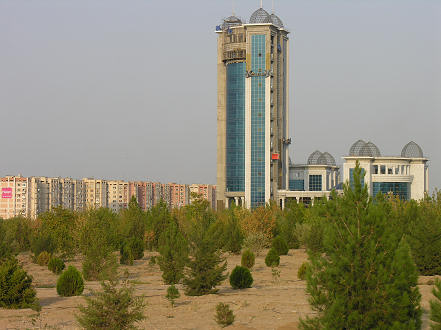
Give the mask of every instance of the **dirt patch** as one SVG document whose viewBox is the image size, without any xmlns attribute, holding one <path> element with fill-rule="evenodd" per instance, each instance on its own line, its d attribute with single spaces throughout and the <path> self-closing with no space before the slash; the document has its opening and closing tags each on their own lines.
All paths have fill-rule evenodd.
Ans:
<svg viewBox="0 0 441 330">
<path fill-rule="evenodd" d="M 220 286 L 218 294 L 195 297 L 184 296 L 182 285 L 178 285 L 181 295 L 173 309 L 165 298 L 167 286 L 163 284 L 158 265 L 149 265 L 149 257 L 157 254 L 146 252 L 143 259 L 135 262 L 135 266 L 121 266 L 119 270 L 120 274 L 128 273 L 129 279 L 135 286 L 137 295 L 145 295 L 148 304 L 145 311 L 147 319 L 139 324 L 139 328 L 152 329 L 221 329 L 214 320 L 215 306 L 220 302 L 228 303 L 236 316 L 235 323 L 227 329 L 242 330 L 261 329 L 298 330 L 298 320 L 312 314 L 305 292 L 306 282 L 297 278 L 298 267 L 307 259 L 305 250 L 291 250 L 287 256 L 281 256 L 280 277 L 274 278 L 270 268 L 265 266 L 264 259 L 266 252 L 256 258 L 256 264 L 252 271 L 254 282 L 252 288 L 243 290 L 233 290 L 229 284 L 228 279 Z M 46 268 L 33 264 L 29 255 L 25 254 L 18 256 L 24 267 L 33 277 L 42 310 L 39 314 L 29 309 L 15 310 L 0 309 L 0 329 L 37 329 L 46 328 L 79 329 L 74 316 L 80 304 L 84 304 L 84 297 L 58 297 L 55 288 L 57 277 Z M 434 277 L 425 276 L 419 278 L 419 286 L 422 296 L 423 318 L 424 322 L 423 329 L 428 329 L 428 314 Z M 240 265 L 240 256 L 227 256 L 229 273 L 236 265 Z M 86 282 L 84 295 L 90 294 L 90 289 L 100 289 L 99 282 Z M 81 269 L 81 260 L 78 258 L 66 264 L 73 265 Z"/>
</svg>

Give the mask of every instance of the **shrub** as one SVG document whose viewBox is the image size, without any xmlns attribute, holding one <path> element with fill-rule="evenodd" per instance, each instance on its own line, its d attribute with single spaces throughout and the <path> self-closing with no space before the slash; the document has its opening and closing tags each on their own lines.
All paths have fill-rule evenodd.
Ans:
<svg viewBox="0 0 441 330">
<path fill-rule="evenodd" d="M 277 237 L 273 239 L 272 245 L 272 249 L 273 247 L 279 255 L 286 255 L 288 254 L 289 248 L 286 242 L 281 236 L 277 236 Z"/>
<path fill-rule="evenodd" d="M 48 269 L 54 273 L 57 274 L 59 274 L 64 270 L 65 266 L 64 262 L 59 258 L 57 257 L 51 257 L 48 263 Z"/>
<path fill-rule="evenodd" d="M 311 229 L 311 225 L 308 223 L 297 223 L 295 226 L 293 234 L 298 242 L 299 247 L 306 247 L 308 237 Z"/>
<path fill-rule="evenodd" d="M 81 295 L 84 289 L 84 282 L 81 274 L 74 266 L 69 266 L 66 271 L 63 272 L 58 279 L 56 288 L 59 295 L 65 297 Z"/>
<path fill-rule="evenodd" d="M 37 260 L 36 259 L 38 265 L 43 266 L 47 266 L 49 261 L 51 257 L 51 254 L 45 251 L 43 251 L 38 255 Z"/>
<path fill-rule="evenodd" d="M 252 233 L 247 235 L 244 240 L 243 243 L 243 247 L 244 249 L 248 249 L 252 251 L 257 255 L 259 255 L 261 251 L 267 247 L 268 247 L 269 243 L 268 237 L 262 233 L 258 232 L 256 233 Z"/>
<path fill-rule="evenodd" d="M 85 297 L 87 304 L 86 306 L 79 306 L 79 314 L 75 317 L 82 328 L 91 330 L 100 329 L 136 329 L 135 324 L 145 318 L 143 311 L 146 305 L 144 301 L 144 296 L 136 297 L 134 294 L 134 288 L 125 284 L 118 288 L 118 282 L 114 281 L 101 283 L 102 291 L 92 291 L 92 297 Z"/>
<path fill-rule="evenodd" d="M 221 327 L 225 327 L 234 323 L 235 317 L 232 310 L 230 309 L 228 304 L 222 303 L 218 303 L 216 306 L 216 311 L 215 320 Z"/>
<path fill-rule="evenodd" d="M 251 274 L 248 268 L 240 266 L 236 266 L 233 270 L 231 274 L 229 279 L 230 281 L 230 285 L 231 285 L 233 289 L 239 289 L 250 288 L 253 282 L 253 279 Z"/>
<path fill-rule="evenodd" d="M 433 288 L 432 292 L 436 299 L 437 300 L 431 300 L 430 303 L 430 320 L 432 320 L 432 330 L 440 330 L 441 328 L 441 282 L 438 278 L 435 283 L 435 288 Z"/>
<path fill-rule="evenodd" d="M 265 264 L 269 267 L 275 267 L 279 266 L 280 262 L 280 257 L 276 250 L 273 248 L 271 248 L 268 252 L 268 253 L 265 259 Z"/>
<path fill-rule="evenodd" d="M 93 254 L 88 254 L 90 255 L 86 255 L 82 265 L 82 269 L 84 276 L 85 280 L 99 280 L 112 279 L 115 277 L 118 265 L 116 256 L 112 254 L 105 256 Z"/>
<path fill-rule="evenodd" d="M 298 270 L 297 277 L 302 280 L 305 280 L 306 278 L 307 272 L 309 265 L 309 263 L 307 262 L 303 262 L 301 266 L 300 266 Z"/>
<path fill-rule="evenodd" d="M 34 262 L 37 262 L 37 259 L 40 254 L 45 251 L 51 254 L 55 251 L 55 244 L 50 236 L 41 234 L 37 234 L 33 239 L 31 245 L 31 251 L 33 252 L 34 256 Z"/>
<path fill-rule="evenodd" d="M 255 256 L 253 252 L 250 250 L 248 249 L 244 251 L 241 258 L 241 265 L 249 269 L 253 268 L 253 267 L 255 263 Z"/>
<path fill-rule="evenodd" d="M 130 240 L 130 247 L 133 255 L 133 259 L 136 260 L 142 259 L 144 255 L 144 243 L 142 239 L 135 237 Z"/>
<path fill-rule="evenodd" d="M 167 290 L 167 293 L 166 298 L 169 300 L 172 307 L 173 309 L 175 302 L 175 300 L 179 298 L 180 296 L 179 290 L 176 288 L 174 284 L 170 286 L 169 286 Z"/>
<path fill-rule="evenodd" d="M 319 253 L 323 251 L 323 224 L 318 221 L 314 221 L 311 225 L 308 233 L 306 237 L 306 247 L 309 252 L 314 253 Z"/>
<path fill-rule="evenodd" d="M 17 260 L 14 258 L 9 258 L 2 261 L 0 265 L 0 307 L 3 308 L 15 309 L 26 308 L 38 308 L 38 302 L 36 298 L 36 292 L 32 285 L 32 279 L 18 264 Z"/>
<path fill-rule="evenodd" d="M 158 256 L 151 256 L 149 259 L 149 265 L 152 266 L 156 265 L 157 257 Z"/>
<path fill-rule="evenodd" d="M 129 265 L 133 265 L 134 260 L 131 248 L 130 249 L 130 245 L 125 242 L 124 242 L 121 247 L 120 252 L 120 264 Z"/>
</svg>

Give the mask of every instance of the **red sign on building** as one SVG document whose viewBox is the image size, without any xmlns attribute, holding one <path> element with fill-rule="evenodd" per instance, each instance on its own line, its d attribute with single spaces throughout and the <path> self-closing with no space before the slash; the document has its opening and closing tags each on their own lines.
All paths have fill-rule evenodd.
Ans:
<svg viewBox="0 0 441 330">
<path fill-rule="evenodd" d="M 279 154 L 277 153 L 273 153 L 272 156 L 272 160 L 279 160 Z"/>
<path fill-rule="evenodd" d="M 12 198 L 12 188 L 2 188 L 2 198 L 8 199 Z"/>
</svg>

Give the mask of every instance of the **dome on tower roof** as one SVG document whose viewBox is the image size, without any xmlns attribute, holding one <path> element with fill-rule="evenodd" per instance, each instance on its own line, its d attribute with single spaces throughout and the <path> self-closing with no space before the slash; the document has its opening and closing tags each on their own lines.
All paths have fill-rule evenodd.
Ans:
<svg viewBox="0 0 441 330">
<path fill-rule="evenodd" d="M 366 142 L 362 140 L 358 140 L 351 146 L 349 152 L 349 156 L 358 156 L 361 148 L 366 144 Z"/>
<path fill-rule="evenodd" d="M 249 23 L 251 24 L 268 23 L 272 23 L 271 17 L 268 12 L 263 9 L 264 8 L 259 8 L 251 15 Z"/>
<path fill-rule="evenodd" d="M 317 150 L 311 154 L 308 158 L 308 162 L 307 160 L 308 165 L 316 165 L 319 158 L 322 154 L 320 151 Z"/>
<path fill-rule="evenodd" d="M 322 155 L 326 158 L 326 163 L 327 165 L 336 166 L 336 162 L 334 157 L 329 153 L 328 152 L 324 152 Z"/>
<path fill-rule="evenodd" d="M 410 158 L 422 158 L 424 157 L 422 149 L 419 145 L 412 141 L 411 141 L 404 146 L 401 153 L 401 157 Z"/>
<path fill-rule="evenodd" d="M 282 21 L 278 16 L 273 13 L 273 14 L 270 15 L 271 21 L 275 26 L 279 28 L 283 28 L 284 26 Z"/>
<path fill-rule="evenodd" d="M 362 140 L 357 140 L 351 147 L 349 152 L 349 156 L 373 157 L 381 157 L 381 154 L 379 149 L 376 145 L 371 142 L 367 142 L 367 143 Z"/>
<path fill-rule="evenodd" d="M 237 26 L 242 25 L 242 23 L 241 19 L 235 16 L 231 16 L 227 18 L 225 18 L 223 23 L 222 26 L 223 29 L 227 29 L 233 26 Z"/>
</svg>

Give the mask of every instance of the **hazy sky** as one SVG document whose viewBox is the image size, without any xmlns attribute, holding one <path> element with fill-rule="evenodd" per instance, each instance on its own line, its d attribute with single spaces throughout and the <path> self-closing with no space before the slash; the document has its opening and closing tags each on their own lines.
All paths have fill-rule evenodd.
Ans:
<svg viewBox="0 0 441 330">
<path fill-rule="evenodd" d="M 216 183 L 216 25 L 232 11 L 232 0 L 155 1 L 151 0 L 0 0 L 0 175 L 21 173 L 26 176 L 58 176 L 156 180 L 160 181 Z M 430 161 L 430 187 L 441 187 L 441 0 L 276 0 L 275 10 L 290 31 L 290 134 L 293 139 L 290 154 L 294 162 L 304 162 L 315 149 L 331 152 L 339 164 L 353 142 L 360 138 L 374 142 L 384 155 L 399 155 L 403 146 L 412 139 L 419 144 Z M 259 0 L 236 0 L 236 14 L 248 20 L 252 12 L 259 7 Z M 271 0 L 264 0 L 264 8 L 271 11 Z"/>
</svg>

